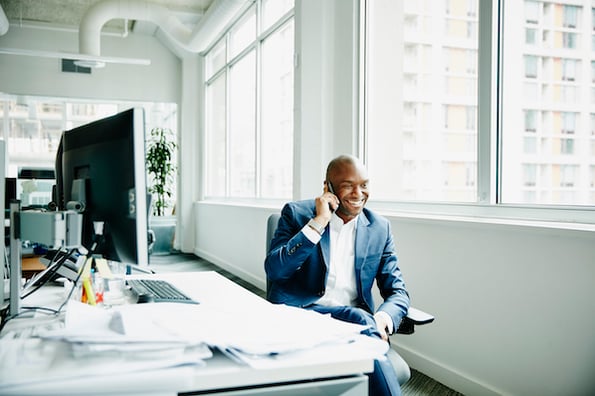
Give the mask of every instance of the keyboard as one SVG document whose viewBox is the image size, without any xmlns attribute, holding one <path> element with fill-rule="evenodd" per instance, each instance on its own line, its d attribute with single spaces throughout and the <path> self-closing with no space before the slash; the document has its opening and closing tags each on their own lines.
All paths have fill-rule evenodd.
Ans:
<svg viewBox="0 0 595 396">
<path fill-rule="evenodd" d="M 168 282 L 163 280 L 149 279 L 130 279 L 127 282 L 134 296 L 137 298 L 138 302 L 170 302 L 183 303 L 198 304 L 198 302 L 192 299 Z"/>
</svg>

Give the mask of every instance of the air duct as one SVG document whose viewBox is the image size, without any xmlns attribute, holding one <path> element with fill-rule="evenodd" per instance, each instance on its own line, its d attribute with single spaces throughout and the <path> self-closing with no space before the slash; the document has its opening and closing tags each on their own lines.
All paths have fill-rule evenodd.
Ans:
<svg viewBox="0 0 595 396">
<path fill-rule="evenodd" d="M 1 36 L 7 33 L 9 27 L 9 23 L 6 15 L 3 9 L 1 3 L 0 6 L 0 36 Z"/>
<path fill-rule="evenodd" d="M 79 53 L 87 55 L 100 56 L 100 44 L 101 30 L 104 24 L 112 19 L 130 19 L 148 21 L 156 24 L 166 35 L 183 48 L 191 52 L 204 52 L 215 38 L 232 20 L 241 11 L 251 4 L 254 0 L 215 0 L 193 30 L 187 27 L 164 6 L 140 0 L 105 0 L 94 4 L 84 15 L 79 28 Z"/>
</svg>

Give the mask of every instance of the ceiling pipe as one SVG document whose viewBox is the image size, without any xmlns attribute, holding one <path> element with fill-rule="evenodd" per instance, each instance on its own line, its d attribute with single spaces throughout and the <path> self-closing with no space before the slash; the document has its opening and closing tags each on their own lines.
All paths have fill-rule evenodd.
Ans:
<svg viewBox="0 0 595 396">
<path fill-rule="evenodd" d="M 174 40 L 178 42 L 187 42 L 190 38 L 191 30 L 184 25 L 174 16 L 169 11 L 166 7 L 156 4 L 140 0 L 104 0 L 96 3 L 90 7 L 84 15 L 79 26 L 79 53 L 88 55 L 100 56 L 100 46 L 101 30 L 104 24 L 112 19 L 131 19 L 142 20 L 152 22 L 157 25 Z"/>
<path fill-rule="evenodd" d="M 9 23 L 6 15 L 1 5 L 0 6 L 0 36 L 1 36 L 7 33 L 9 27 Z"/>
<path fill-rule="evenodd" d="M 100 46 L 101 30 L 104 24 L 112 19 L 132 19 L 153 22 L 169 37 L 183 48 L 191 52 L 204 52 L 220 32 L 228 26 L 236 14 L 254 2 L 251 0 L 215 0 L 193 30 L 187 27 L 165 7 L 157 4 L 141 0 L 105 0 L 94 4 L 84 15 L 79 27 L 79 53 L 87 55 L 100 56 Z"/>
</svg>

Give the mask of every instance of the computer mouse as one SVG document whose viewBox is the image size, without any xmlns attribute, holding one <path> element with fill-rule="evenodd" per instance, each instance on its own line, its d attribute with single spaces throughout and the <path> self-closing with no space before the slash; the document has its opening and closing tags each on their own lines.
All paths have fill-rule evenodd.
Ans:
<svg viewBox="0 0 595 396">
<path fill-rule="evenodd" d="M 153 296 L 152 296 L 149 294 L 139 294 L 137 298 L 137 304 L 146 303 L 150 303 L 154 301 Z"/>
</svg>

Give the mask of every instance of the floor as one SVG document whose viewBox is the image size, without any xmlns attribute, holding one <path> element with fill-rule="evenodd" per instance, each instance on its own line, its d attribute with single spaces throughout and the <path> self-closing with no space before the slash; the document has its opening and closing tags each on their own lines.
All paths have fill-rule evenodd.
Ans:
<svg viewBox="0 0 595 396">
<path fill-rule="evenodd" d="M 157 272 L 181 272 L 204 271 L 215 271 L 256 294 L 264 298 L 266 292 L 243 280 L 223 269 L 203 259 L 192 254 L 174 253 L 165 255 L 151 255 L 150 260 L 150 268 Z M 422 373 L 412 368 L 412 377 L 402 388 L 402 396 L 462 396 L 462 394 L 455 391 L 436 381 Z"/>
</svg>

